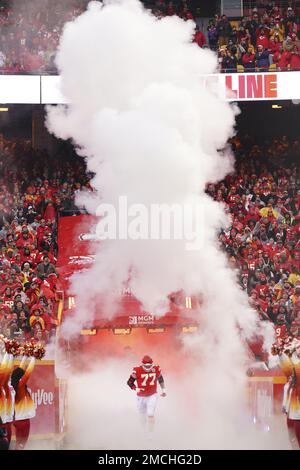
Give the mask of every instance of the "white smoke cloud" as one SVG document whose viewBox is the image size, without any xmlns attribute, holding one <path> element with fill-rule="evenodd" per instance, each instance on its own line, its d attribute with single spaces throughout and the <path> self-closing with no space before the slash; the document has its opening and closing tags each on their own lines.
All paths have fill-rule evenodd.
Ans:
<svg viewBox="0 0 300 470">
<path fill-rule="evenodd" d="M 159 20 L 143 9 L 136 0 L 106 2 L 104 7 L 92 1 L 86 12 L 65 27 L 56 61 L 62 77 L 62 91 L 70 104 L 68 108 L 51 106 L 48 110 L 48 129 L 62 139 L 71 138 L 81 154 L 86 156 L 88 169 L 96 174 L 91 183 L 96 191 L 90 195 L 86 192 L 77 198 L 94 214 L 102 201 L 117 206 L 119 196 L 127 196 L 128 204 L 191 204 L 202 216 L 200 250 L 187 251 L 185 240 L 114 240 L 101 243 L 93 265 L 90 269 L 73 277 L 72 290 L 77 296 L 75 317 L 65 323 L 65 332 L 71 334 L 78 331 L 84 323 L 92 321 L 98 296 L 108 300 L 102 312 L 107 317 L 118 311 L 111 292 L 119 290 L 130 280 L 131 289 L 147 311 L 158 314 L 168 310 L 168 295 L 182 289 L 189 295 L 200 297 L 204 300 L 198 313 L 201 333 L 185 343 L 186 350 L 195 358 L 197 380 L 193 374 L 184 382 L 202 389 L 198 401 L 202 423 L 206 426 L 212 418 L 235 429 L 217 442 L 211 434 L 195 434 L 195 447 L 198 439 L 212 447 L 223 438 L 225 447 L 235 446 L 241 416 L 245 416 L 245 370 L 249 356 L 243 340 L 261 332 L 270 343 L 269 325 L 259 325 L 255 312 L 249 307 L 247 296 L 237 287 L 236 275 L 228 266 L 225 255 L 218 249 L 217 230 L 229 223 L 224 208 L 205 194 L 205 183 L 218 181 L 233 169 L 230 151 L 220 151 L 234 131 L 236 109 L 222 101 L 202 85 L 201 75 L 216 72 L 217 62 L 214 54 L 191 43 L 195 23 L 170 16 Z M 107 385 L 112 377 L 109 364 L 104 372 Z M 124 404 L 117 403 L 124 411 L 129 403 L 125 400 Z M 193 422 L 186 419 L 191 424 L 188 436 L 192 435 Z M 171 442 L 163 438 L 161 446 Z M 207 401 L 215 408 L 206 409 Z"/>
<path fill-rule="evenodd" d="M 70 430 L 67 437 L 66 448 L 77 449 L 104 449 L 108 450 L 121 449 L 282 449 L 290 448 L 283 417 L 276 417 L 267 413 L 268 403 L 262 403 L 262 414 L 255 426 L 250 410 L 241 413 L 240 402 L 236 402 L 237 394 L 233 392 L 230 375 L 224 383 L 219 374 L 220 369 L 208 371 L 205 367 L 188 367 L 188 374 L 179 376 L 176 370 L 166 372 L 165 378 L 167 382 L 167 397 L 158 399 L 154 432 L 151 440 L 141 425 L 136 408 L 136 397 L 126 384 L 132 365 L 128 360 L 111 360 L 105 363 L 94 363 L 92 369 L 80 375 L 72 375 L 69 379 L 68 425 Z M 239 395 L 245 396 L 243 387 L 239 387 Z"/>
</svg>

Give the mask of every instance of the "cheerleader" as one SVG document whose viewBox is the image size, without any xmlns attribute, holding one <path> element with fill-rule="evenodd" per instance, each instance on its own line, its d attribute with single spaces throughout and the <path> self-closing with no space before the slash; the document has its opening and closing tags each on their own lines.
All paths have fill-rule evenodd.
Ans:
<svg viewBox="0 0 300 470">
<path fill-rule="evenodd" d="M 10 377 L 13 369 L 14 361 L 13 354 L 7 351 L 6 351 L 2 359 L 0 366 L 0 434 L 2 442 L 5 441 L 4 446 L 9 447 L 11 439 L 11 424 L 13 420 L 14 412 L 14 391 L 10 383 Z M 1 337 L 2 342 L 6 346 L 3 338 Z"/>
<path fill-rule="evenodd" d="M 3 386 L 5 378 L 5 374 L 7 358 L 7 354 L 4 354 L 4 356 L 0 364 L 0 450 L 8 450 L 9 448 L 9 442 L 6 424 L 5 416 L 5 412 L 6 400 L 4 388 Z"/>
<path fill-rule="evenodd" d="M 36 358 L 41 360 L 45 353 L 43 345 L 32 341 L 23 343 L 22 345 L 15 340 L 10 340 L 0 336 L 6 351 L 0 364 L 0 448 L 4 448 L 2 444 L 7 442 L 9 447 L 11 436 L 11 429 L 12 421 L 15 428 L 16 436 L 16 443 L 15 450 L 23 450 L 27 442 L 30 431 L 30 419 L 34 417 L 36 413 L 36 407 L 29 391 L 27 387 L 27 383 L 34 368 Z M 19 366 L 13 370 L 14 364 L 14 356 L 23 356 Z"/>
<path fill-rule="evenodd" d="M 27 387 L 27 383 L 33 371 L 35 364 L 35 357 L 28 358 L 24 356 L 19 366 L 13 372 L 11 378 L 11 383 L 15 393 L 14 420 L 13 424 L 14 424 L 16 435 L 16 443 L 15 450 L 23 450 L 28 440 L 30 432 L 30 421 L 36 414 L 36 406 Z M 29 361 L 26 366 L 27 359 Z"/>
<path fill-rule="evenodd" d="M 3 387 L 5 395 L 4 419 L 6 424 L 7 436 L 10 445 L 12 429 L 11 428 L 14 417 L 14 406 L 15 392 L 10 382 L 10 378 L 13 370 L 14 364 L 14 358 L 12 354 L 7 354 L 7 358 L 6 367 L 5 373 L 3 381 Z"/>
<path fill-rule="evenodd" d="M 287 339 L 275 344 L 272 349 L 272 353 L 279 356 L 279 361 L 283 372 L 287 378 L 287 382 L 285 385 L 284 390 L 282 407 L 283 411 L 287 416 L 287 427 L 290 441 L 293 449 L 300 449 L 300 341 L 294 338 L 295 339 Z"/>
</svg>

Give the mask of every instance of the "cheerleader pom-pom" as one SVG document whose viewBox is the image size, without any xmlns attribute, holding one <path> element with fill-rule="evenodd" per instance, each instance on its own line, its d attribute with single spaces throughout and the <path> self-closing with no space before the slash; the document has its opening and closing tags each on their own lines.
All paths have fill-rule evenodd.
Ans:
<svg viewBox="0 0 300 470">
<path fill-rule="evenodd" d="M 24 345 L 21 345 L 19 348 L 19 354 L 20 356 L 24 356 L 25 348 L 24 350 Z"/>
<path fill-rule="evenodd" d="M 20 343 L 14 339 L 10 340 L 6 340 L 5 343 L 5 348 L 7 353 L 12 355 L 15 356 L 19 355 Z"/>
<path fill-rule="evenodd" d="M 33 354 L 36 359 L 41 360 L 44 356 L 46 352 L 44 347 L 41 343 L 37 343 L 35 346 L 34 350 L 34 354 Z"/>
<path fill-rule="evenodd" d="M 29 357 L 34 355 L 35 343 L 33 341 L 29 341 L 25 343 L 24 342 L 23 349 L 23 355 L 27 356 Z"/>
</svg>

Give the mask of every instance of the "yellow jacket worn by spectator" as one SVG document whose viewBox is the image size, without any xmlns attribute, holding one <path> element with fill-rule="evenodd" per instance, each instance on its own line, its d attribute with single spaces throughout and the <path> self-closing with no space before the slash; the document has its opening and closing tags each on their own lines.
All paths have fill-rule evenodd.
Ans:
<svg viewBox="0 0 300 470">
<path fill-rule="evenodd" d="M 270 39 L 273 40 L 277 36 L 280 42 L 284 42 L 283 41 L 285 37 L 285 30 L 283 25 L 279 25 L 273 27 L 270 32 Z"/>
<path fill-rule="evenodd" d="M 291 299 L 293 304 L 300 303 L 300 292 L 298 291 L 299 292 L 295 292 L 291 297 Z"/>
<path fill-rule="evenodd" d="M 279 213 L 272 207 L 263 207 L 259 212 L 262 217 L 268 217 L 270 209 L 272 210 L 272 215 L 277 219 L 279 217 Z"/>
<path fill-rule="evenodd" d="M 289 276 L 288 281 L 289 282 L 295 286 L 299 283 L 300 285 L 300 274 L 295 273 L 291 273 Z"/>
</svg>

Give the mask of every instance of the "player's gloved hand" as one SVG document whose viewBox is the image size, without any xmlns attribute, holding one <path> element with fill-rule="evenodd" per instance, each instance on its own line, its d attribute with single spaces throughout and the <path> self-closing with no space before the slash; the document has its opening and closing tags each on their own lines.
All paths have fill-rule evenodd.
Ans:
<svg viewBox="0 0 300 470">
<path fill-rule="evenodd" d="M 166 397 L 166 395 L 167 395 L 165 391 L 164 390 L 161 394 L 161 397 Z"/>
</svg>

